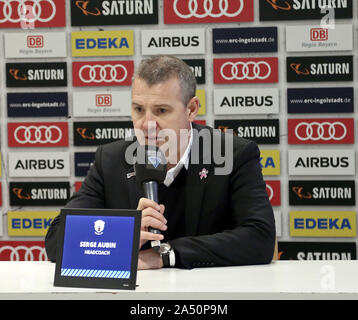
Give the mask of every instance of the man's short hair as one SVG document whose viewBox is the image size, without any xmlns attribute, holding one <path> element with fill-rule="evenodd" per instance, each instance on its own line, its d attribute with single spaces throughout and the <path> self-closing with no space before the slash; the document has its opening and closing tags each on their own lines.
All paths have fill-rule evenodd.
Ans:
<svg viewBox="0 0 358 320">
<path fill-rule="evenodd" d="M 196 79 L 190 67 L 182 60 L 173 56 L 156 56 L 149 59 L 142 60 L 133 78 L 142 78 L 150 86 L 162 83 L 172 78 L 177 78 L 179 81 L 181 89 L 182 103 L 186 106 L 189 102 L 196 94 Z"/>
</svg>

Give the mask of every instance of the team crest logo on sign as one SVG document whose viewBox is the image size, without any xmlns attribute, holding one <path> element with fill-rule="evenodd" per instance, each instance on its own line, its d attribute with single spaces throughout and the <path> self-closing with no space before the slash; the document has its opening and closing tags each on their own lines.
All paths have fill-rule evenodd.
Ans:
<svg viewBox="0 0 358 320">
<path fill-rule="evenodd" d="M 96 236 L 97 235 L 102 235 L 103 233 L 103 231 L 105 227 L 105 222 L 102 220 L 98 220 L 94 222 L 94 227 Z"/>
</svg>

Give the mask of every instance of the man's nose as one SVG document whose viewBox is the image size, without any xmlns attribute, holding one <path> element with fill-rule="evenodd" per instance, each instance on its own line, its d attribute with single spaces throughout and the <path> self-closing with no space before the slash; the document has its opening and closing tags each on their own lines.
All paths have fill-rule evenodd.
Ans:
<svg viewBox="0 0 358 320">
<path fill-rule="evenodd" d="M 148 135 L 152 134 L 155 135 L 156 133 L 157 123 L 153 114 L 149 111 L 147 111 L 145 115 L 145 118 L 143 124 L 143 130 L 148 133 Z"/>
</svg>

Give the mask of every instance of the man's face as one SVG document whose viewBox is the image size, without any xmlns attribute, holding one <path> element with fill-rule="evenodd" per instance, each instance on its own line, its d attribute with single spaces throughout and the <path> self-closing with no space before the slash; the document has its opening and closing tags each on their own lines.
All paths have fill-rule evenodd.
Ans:
<svg viewBox="0 0 358 320">
<path fill-rule="evenodd" d="M 180 153 L 181 149 L 180 140 L 180 129 L 190 130 L 190 123 L 194 120 L 195 116 L 190 107 L 184 105 L 181 99 L 181 90 L 179 80 L 175 78 L 171 78 L 165 82 L 149 86 L 142 78 L 137 78 L 133 81 L 132 90 L 132 118 L 133 124 L 139 143 L 150 145 L 156 144 L 160 148 L 165 142 L 169 141 L 167 145 L 175 151 L 176 155 Z M 174 141 L 173 136 L 175 134 L 176 143 L 171 143 Z M 167 134 L 169 131 L 170 128 L 170 140 Z M 143 135 L 138 133 L 138 130 L 142 131 Z M 187 138 L 184 144 L 187 145 Z"/>
</svg>

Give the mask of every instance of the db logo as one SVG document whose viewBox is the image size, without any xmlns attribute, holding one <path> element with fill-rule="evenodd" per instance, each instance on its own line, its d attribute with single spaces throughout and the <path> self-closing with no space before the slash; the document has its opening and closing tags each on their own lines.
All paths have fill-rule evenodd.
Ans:
<svg viewBox="0 0 358 320">
<path fill-rule="evenodd" d="M 44 40 L 43 36 L 27 36 L 27 47 L 30 48 L 43 48 L 44 46 Z"/>
<path fill-rule="evenodd" d="M 112 105 L 112 95 L 110 94 L 97 94 L 96 97 L 96 106 L 99 107 L 111 107 Z"/>
<path fill-rule="evenodd" d="M 312 28 L 310 32 L 310 35 L 311 41 L 327 41 L 328 39 L 328 29 L 322 28 Z"/>
</svg>

